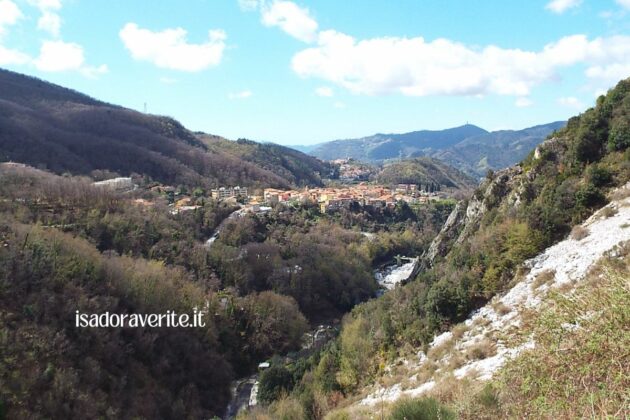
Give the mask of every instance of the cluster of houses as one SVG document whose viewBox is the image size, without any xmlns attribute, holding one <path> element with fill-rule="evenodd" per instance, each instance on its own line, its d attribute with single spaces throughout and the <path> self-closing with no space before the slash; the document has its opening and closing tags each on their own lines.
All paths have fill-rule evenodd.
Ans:
<svg viewBox="0 0 630 420">
<path fill-rule="evenodd" d="M 383 186 L 360 183 L 361 184 L 339 187 L 317 188 L 298 190 L 265 189 L 263 193 L 263 201 L 269 204 L 299 202 L 303 203 L 310 202 L 318 203 L 322 213 L 336 211 L 342 208 L 347 208 L 354 204 L 362 206 L 371 206 L 379 208 L 394 207 L 398 201 L 403 201 L 411 205 L 424 203 L 438 198 L 437 193 L 421 192 L 416 184 L 400 184 L 393 188 L 388 188 Z"/>
<path fill-rule="evenodd" d="M 211 189 L 211 198 L 218 200 L 223 200 L 231 198 L 241 198 L 245 199 L 248 198 L 248 191 L 246 187 L 235 186 L 237 187 L 222 187 L 215 189 Z"/>
<path fill-rule="evenodd" d="M 398 184 L 392 188 L 363 182 L 358 184 L 333 187 L 307 188 L 296 190 L 287 190 L 268 188 L 262 190 L 262 195 L 251 195 L 246 187 L 222 187 L 210 190 L 210 196 L 214 199 L 224 201 L 238 201 L 244 204 L 243 209 L 255 213 L 269 211 L 274 204 L 317 204 L 322 213 L 328 213 L 355 206 L 370 206 L 376 208 L 394 208 L 398 202 L 404 202 L 412 206 L 417 205 L 440 198 L 439 193 L 423 191 L 417 184 Z M 199 198 L 177 191 L 174 187 L 158 185 L 150 189 L 166 196 L 170 204 L 171 213 L 175 214 L 200 208 Z M 129 178 L 116 178 L 105 182 L 95 183 L 116 190 L 137 188 Z M 138 205 L 153 205 L 150 201 L 142 199 L 135 199 Z"/>
<path fill-rule="evenodd" d="M 338 159 L 331 162 L 339 167 L 339 180 L 344 182 L 367 181 L 374 172 L 374 168 L 356 161 L 351 158 Z"/>
</svg>

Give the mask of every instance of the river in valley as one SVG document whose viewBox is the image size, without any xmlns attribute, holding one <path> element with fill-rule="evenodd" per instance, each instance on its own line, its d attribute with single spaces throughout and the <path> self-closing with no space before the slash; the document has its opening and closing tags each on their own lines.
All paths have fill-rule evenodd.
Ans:
<svg viewBox="0 0 630 420">
<path fill-rule="evenodd" d="M 376 295 L 379 296 L 388 291 L 393 289 L 398 285 L 408 280 L 413 275 L 418 262 L 418 258 L 398 257 L 397 262 L 393 262 L 385 265 L 374 271 L 374 276 L 380 287 Z M 232 385 L 232 393 L 233 397 L 227 409 L 224 419 L 233 419 L 240 411 L 257 405 L 258 381 L 258 373 L 254 375 L 234 381 Z M 329 325 L 321 325 L 316 328 L 306 333 L 303 340 L 303 344 L 301 352 L 308 351 L 314 348 L 322 346 L 336 335 L 335 328 Z M 261 364 L 262 368 L 268 366 L 267 364 Z"/>
</svg>

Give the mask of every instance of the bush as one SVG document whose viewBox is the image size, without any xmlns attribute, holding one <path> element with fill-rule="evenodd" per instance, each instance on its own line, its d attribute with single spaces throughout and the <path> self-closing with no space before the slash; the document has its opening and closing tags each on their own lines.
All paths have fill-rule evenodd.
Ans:
<svg viewBox="0 0 630 420">
<path fill-rule="evenodd" d="M 619 211 L 615 208 L 611 207 L 605 207 L 601 212 L 601 216 L 604 218 L 609 218 L 615 216 L 618 212 Z"/>
<path fill-rule="evenodd" d="M 589 230 L 581 226 L 577 225 L 572 229 L 571 233 L 571 237 L 573 240 L 580 241 L 585 238 L 589 235 Z"/>
<path fill-rule="evenodd" d="M 262 404 L 267 404 L 279 398 L 283 393 L 287 393 L 293 388 L 293 377 L 286 367 L 282 366 L 272 366 L 260 375 L 259 384 L 258 399 Z"/>
<path fill-rule="evenodd" d="M 449 410 L 443 406 L 436 400 L 432 398 L 419 398 L 421 399 L 404 400 L 397 402 L 394 406 L 391 413 L 390 419 L 395 420 L 429 420 L 438 419 L 442 420 L 455 419 L 455 415 Z"/>
</svg>

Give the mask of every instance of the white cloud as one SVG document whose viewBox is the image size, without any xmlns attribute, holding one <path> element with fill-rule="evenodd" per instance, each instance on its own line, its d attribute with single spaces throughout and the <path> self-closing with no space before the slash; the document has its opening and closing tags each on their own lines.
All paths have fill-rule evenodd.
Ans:
<svg viewBox="0 0 630 420">
<path fill-rule="evenodd" d="M 281 0 L 274 0 L 270 5 L 266 4 L 262 4 L 262 15 L 261 19 L 263 24 L 270 27 L 277 26 L 285 32 L 298 40 L 309 43 L 315 41 L 317 37 L 318 24 L 310 15 L 308 10 L 300 7 L 293 2 Z"/>
<path fill-rule="evenodd" d="M 177 80 L 173 78 L 167 77 L 160 77 L 159 80 L 161 83 L 166 84 L 173 84 L 177 83 Z"/>
<path fill-rule="evenodd" d="M 338 101 L 333 104 L 333 105 L 335 108 L 340 109 L 346 108 L 346 104 L 342 102 Z"/>
<path fill-rule="evenodd" d="M 561 14 L 570 9 L 578 7 L 581 4 L 582 0 L 552 0 L 544 7 L 547 9 L 557 14 Z"/>
<path fill-rule="evenodd" d="M 533 105 L 533 101 L 527 97 L 519 97 L 515 102 L 515 106 L 522 108 L 525 107 L 529 107 Z"/>
<path fill-rule="evenodd" d="M 320 87 L 315 90 L 316 95 L 323 97 L 330 97 L 334 96 L 334 94 L 333 89 L 332 89 L 329 87 Z"/>
<path fill-rule="evenodd" d="M 585 106 L 580 100 L 575 97 L 569 96 L 571 97 L 564 97 L 558 98 L 557 102 L 562 105 L 568 107 L 578 109 L 583 109 Z"/>
<path fill-rule="evenodd" d="M 217 65 L 221 62 L 225 46 L 226 33 L 221 30 L 209 30 L 207 42 L 199 44 L 187 43 L 187 31 L 181 28 L 169 29 L 160 32 L 156 32 L 140 28 L 134 23 L 128 23 L 120 30 L 119 35 L 125 46 L 130 52 L 134 59 L 153 63 L 157 67 L 190 72 L 198 72 Z"/>
<path fill-rule="evenodd" d="M 38 29 L 45 31 L 55 37 L 59 37 L 62 20 L 60 16 L 57 12 L 62 8 L 62 4 L 60 0 L 29 0 L 29 3 L 33 6 L 38 8 L 41 13 L 37 26 Z"/>
<path fill-rule="evenodd" d="M 630 10 L 630 0 L 616 0 L 616 3 L 622 7 Z"/>
<path fill-rule="evenodd" d="M 13 2 L 9 0 L 0 0 L 0 38 L 6 33 L 6 27 L 16 24 L 24 16 L 18 6 Z"/>
<path fill-rule="evenodd" d="M 11 49 L 6 48 L 0 45 L 0 65 L 21 65 L 26 64 L 32 60 L 28 55 L 21 52 L 17 50 Z"/>
<path fill-rule="evenodd" d="M 611 85 L 622 79 L 630 77 L 630 61 L 625 63 L 614 63 L 606 66 L 598 65 L 592 66 L 587 69 L 586 72 L 587 77 L 594 79 L 598 79 L 608 85 Z"/>
<path fill-rule="evenodd" d="M 35 61 L 35 65 L 39 70 L 49 72 L 54 72 L 80 69 L 84 62 L 83 48 L 79 45 L 75 43 L 68 43 L 61 41 L 44 41 L 41 47 L 39 56 Z"/>
<path fill-rule="evenodd" d="M 534 86 L 559 78 L 557 71 L 561 68 L 585 62 L 594 78 L 612 71 L 618 66 L 630 64 L 630 36 L 619 36 L 589 40 L 583 35 L 568 36 L 547 45 L 540 51 L 527 51 L 519 49 L 506 49 L 491 45 L 485 47 L 475 48 L 447 39 L 438 39 L 428 42 L 421 37 L 411 38 L 388 37 L 358 40 L 348 35 L 332 30 L 320 32 L 316 46 L 298 52 L 292 59 L 292 68 L 299 76 L 322 79 L 347 89 L 356 94 L 376 95 L 397 93 L 409 96 L 444 95 L 465 95 L 469 96 L 494 94 L 524 97 L 529 95 Z"/>
<path fill-rule="evenodd" d="M 93 78 L 105 73 L 109 70 L 106 65 L 101 65 L 96 67 L 87 65 L 85 62 L 83 49 L 79 44 L 60 41 L 44 41 L 41 46 L 39 56 L 33 62 L 38 70 L 47 72 L 77 71 L 86 77 Z"/>
<path fill-rule="evenodd" d="M 48 32 L 55 37 L 59 36 L 61 25 L 61 19 L 59 15 L 55 13 L 48 12 L 44 12 L 38 20 L 37 28 Z"/>
<path fill-rule="evenodd" d="M 243 91 L 231 93 L 228 94 L 228 98 L 233 100 L 236 99 L 245 99 L 250 97 L 254 94 L 249 90 L 245 90 Z"/>
</svg>

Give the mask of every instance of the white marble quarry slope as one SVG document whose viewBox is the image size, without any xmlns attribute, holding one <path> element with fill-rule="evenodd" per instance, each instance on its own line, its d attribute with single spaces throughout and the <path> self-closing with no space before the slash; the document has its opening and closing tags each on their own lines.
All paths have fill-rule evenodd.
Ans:
<svg viewBox="0 0 630 420">
<path fill-rule="evenodd" d="M 451 330 L 436 336 L 430 345 L 430 349 L 454 340 L 453 346 L 454 351 L 465 352 L 469 347 L 489 338 L 496 344 L 496 355 L 479 360 L 468 361 L 453 371 L 454 377 L 461 378 L 465 376 L 479 380 L 488 380 L 506 361 L 525 349 L 535 347 L 535 342 L 530 340 L 516 347 L 509 347 L 497 337 L 520 325 L 524 310 L 537 310 L 543 304 L 549 290 L 564 285 L 567 293 L 583 280 L 591 267 L 606 254 L 614 254 L 616 246 L 630 240 L 630 183 L 616 191 L 614 196 L 625 197 L 615 200 L 597 212 L 581 225 L 588 235 L 579 240 L 569 237 L 547 249 L 542 253 L 524 263 L 529 270 L 528 274 L 505 294 L 498 296 L 471 316 L 465 323 L 469 328 L 460 338 L 454 339 Z M 403 396 L 416 397 L 432 389 L 436 383 L 436 377 L 403 388 L 402 382 L 386 387 L 378 387 L 366 397 L 359 401 L 359 405 L 370 406 L 383 402 L 394 401 Z M 420 352 L 415 360 L 406 360 L 404 364 L 410 367 L 410 371 L 421 368 L 427 361 L 426 355 Z M 438 361 L 438 366 L 447 366 L 452 353 Z M 535 281 L 542 274 L 547 277 L 545 282 Z M 415 379 L 413 375 L 405 379 L 407 383 Z M 440 373 L 439 367 L 434 376 Z"/>
</svg>

